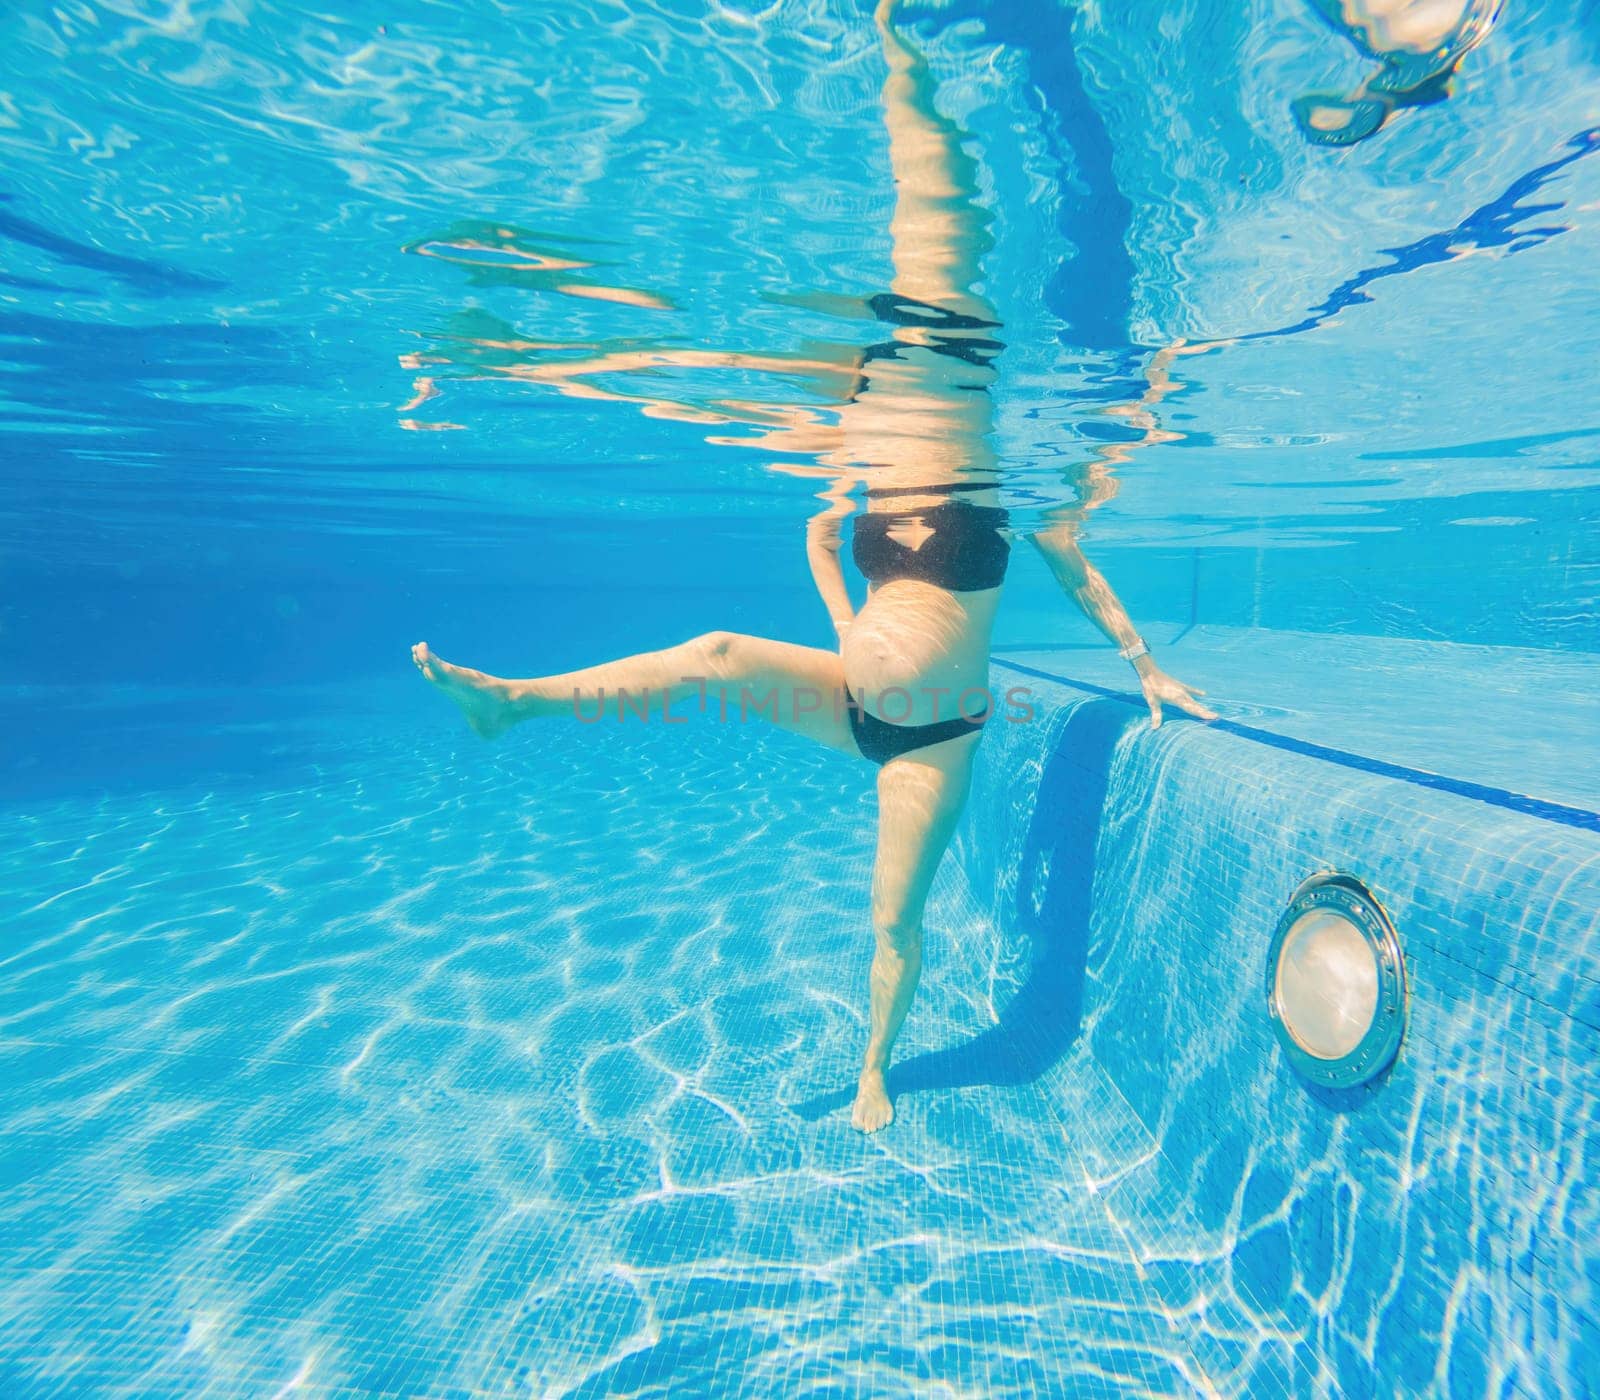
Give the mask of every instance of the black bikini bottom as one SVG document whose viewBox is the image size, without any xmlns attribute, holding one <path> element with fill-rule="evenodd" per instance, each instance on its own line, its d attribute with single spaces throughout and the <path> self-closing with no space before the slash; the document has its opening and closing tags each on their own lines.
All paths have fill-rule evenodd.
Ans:
<svg viewBox="0 0 1600 1400">
<path fill-rule="evenodd" d="M 923 725 L 895 725 L 868 713 L 845 688 L 845 692 L 852 734 L 862 755 L 871 762 L 882 765 L 891 759 L 912 751 L 976 732 L 988 719 L 989 711 L 969 719 L 963 716 Z"/>
</svg>

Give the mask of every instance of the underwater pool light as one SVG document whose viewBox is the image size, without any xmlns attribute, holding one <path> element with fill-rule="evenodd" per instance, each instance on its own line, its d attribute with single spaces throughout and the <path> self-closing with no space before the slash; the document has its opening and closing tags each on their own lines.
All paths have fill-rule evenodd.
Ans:
<svg viewBox="0 0 1600 1400">
<path fill-rule="evenodd" d="M 1269 1010 L 1278 1038 L 1295 1069 L 1313 1082 L 1330 1087 L 1349 1087 L 1371 1080 L 1393 1061 L 1405 1031 L 1406 993 L 1404 960 L 1393 925 L 1367 888 L 1352 876 L 1322 872 L 1298 887 L 1276 928 L 1269 951 L 1266 984 Z"/>
</svg>

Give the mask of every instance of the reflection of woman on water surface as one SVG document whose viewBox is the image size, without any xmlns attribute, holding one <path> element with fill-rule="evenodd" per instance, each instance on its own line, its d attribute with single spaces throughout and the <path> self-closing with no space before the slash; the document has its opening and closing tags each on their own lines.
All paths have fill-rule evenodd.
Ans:
<svg viewBox="0 0 1600 1400">
<path fill-rule="evenodd" d="M 929 75 L 919 54 L 890 28 L 885 5 L 877 17 L 889 70 L 883 103 L 896 190 L 891 289 L 866 303 L 893 336 L 865 350 L 774 355 L 621 348 L 586 359 L 494 365 L 495 345 L 479 340 L 472 356 L 479 369 L 552 384 L 563 392 L 629 401 L 672 416 L 758 424 L 766 446 L 811 457 L 815 465 L 792 469 L 828 477 L 827 507 L 812 520 L 807 545 L 813 576 L 840 638 L 836 652 L 723 631 L 567 674 L 508 680 L 445 663 L 420 642 L 412 653 L 421 672 L 456 701 L 477 733 L 491 738 L 522 719 L 592 717 L 606 694 L 648 695 L 658 704 L 720 692 L 727 702 L 878 766 L 878 832 L 871 901 L 875 947 L 870 980 L 870 1030 L 852 1116 L 858 1129 L 876 1132 L 894 1117 L 885 1079 L 892 1044 L 911 1003 L 921 967 L 921 916 L 932 878 L 964 802 L 987 701 L 990 635 L 1012 542 L 990 435 L 997 321 L 992 308 L 972 291 L 986 241 L 958 131 L 934 111 Z M 1135 666 L 1156 724 L 1164 702 L 1209 719 L 1191 689 L 1159 670 L 1110 587 L 1077 548 L 1078 511 L 1062 511 L 1030 538 L 1071 597 Z M 757 370 L 802 378 L 841 404 L 835 412 L 763 401 L 699 410 L 598 388 L 590 375 L 665 365 Z M 838 558 L 851 487 L 865 481 L 866 509 L 855 516 L 851 553 L 871 587 L 859 613 L 850 601 Z M 1092 469 L 1080 492 L 1091 506 L 1109 483 Z M 425 379 L 414 404 L 435 390 Z"/>
</svg>

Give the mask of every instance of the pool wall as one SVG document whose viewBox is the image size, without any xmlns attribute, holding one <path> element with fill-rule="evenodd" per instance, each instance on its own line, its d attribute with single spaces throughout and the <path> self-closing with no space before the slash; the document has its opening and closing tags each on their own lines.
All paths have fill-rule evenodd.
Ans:
<svg viewBox="0 0 1600 1400">
<path fill-rule="evenodd" d="M 1018 1050 L 1026 1071 L 1046 1075 L 1057 1062 L 1088 1060 L 1128 1112 L 1084 1123 L 1083 1154 L 1141 1266 L 1155 1282 L 1201 1367 L 1224 1391 L 1295 1392 L 1589 1395 L 1600 1383 L 1600 1200 L 1583 1186 L 1600 1166 L 1600 837 L 1580 813 L 1557 820 L 1428 786 L 1424 776 L 1366 772 L 1358 755 L 1269 742 L 1186 721 L 1149 733 L 1139 701 L 996 664 L 994 686 L 1027 685 L 1039 707 L 1034 723 L 992 723 L 955 854 L 1000 932 L 984 975 L 1002 1020 L 1009 1001 L 1027 1002 L 1036 1044 Z M 1293 890 L 1308 874 L 1330 868 L 1360 876 L 1390 911 L 1406 951 L 1410 1027 L 1394 1069 L 1367 1088 L 1336 1092 L 1310 1087 L 1290 1067 L 1272 1035 L 1263 986 L 1268 940 Z"/>
</svg>

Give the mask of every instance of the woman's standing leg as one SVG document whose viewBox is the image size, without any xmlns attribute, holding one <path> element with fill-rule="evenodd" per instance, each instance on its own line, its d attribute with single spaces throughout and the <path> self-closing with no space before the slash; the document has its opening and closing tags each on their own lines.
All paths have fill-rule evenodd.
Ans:
<svg viewBox="0 0 1600 1400">
<path fill-rule="evenodd" d="M 865 1132 L 876 1132 L 894 1119 L 885 1079 L 892 1046 L 914 996 L 921 968 L 921 918 L 932 879 L 966 801 L 977 734 L 953 739 L 891 760 L 879 771 L 879 819 L 871 914 L 875 945 L 870 978 L 869 1038 L 852 1115 L 854 1126 Z"/>
</svg>

